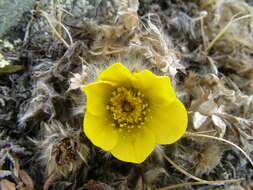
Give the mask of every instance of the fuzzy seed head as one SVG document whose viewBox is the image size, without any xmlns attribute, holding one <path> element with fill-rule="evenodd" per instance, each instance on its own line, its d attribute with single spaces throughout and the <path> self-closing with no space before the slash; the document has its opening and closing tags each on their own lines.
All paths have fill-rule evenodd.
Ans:
<svg viewBox="0 0 253 190">
<path fill-rule="evenodd" d="M 80 168 L 82 164 L 87 163 L 87 159 L 89 150 L 87 146 L 80 140 L 80 131 L 76 131 L 72 129 L 67 125 L 64 125 L 58 121 L 54 120 L 48 123 L 42 123 L 44 139 L 37 141 L 35 141 L 37 145 L 42 151 L 41 159 L 46 166 L 47 170 L 47 174 L 49 175 L 53 174 L 66 176 Z"/>
</svg>

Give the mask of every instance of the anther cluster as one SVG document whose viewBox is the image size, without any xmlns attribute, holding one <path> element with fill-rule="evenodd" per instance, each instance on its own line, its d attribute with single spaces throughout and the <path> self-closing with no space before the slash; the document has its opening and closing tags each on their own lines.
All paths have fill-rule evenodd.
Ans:
<svg viewBox="0 0 253 190">
<path fill-rule="evenodd" d="M 113 121 L 112 125 L 117 128 L 121 131 L 125 129 L 129 132 L 131 132 L 131 129 L 141 128 L 144 124 L 147 119 L 147 115 L 150 111 L 148 108 L 148 104 L 143 94 L 139 90 L 132 88 L 120 87 L 118 87 L 113 90 L 109 101 L 106 108 L 109 111 L 114 122 Z"/>
</svg>

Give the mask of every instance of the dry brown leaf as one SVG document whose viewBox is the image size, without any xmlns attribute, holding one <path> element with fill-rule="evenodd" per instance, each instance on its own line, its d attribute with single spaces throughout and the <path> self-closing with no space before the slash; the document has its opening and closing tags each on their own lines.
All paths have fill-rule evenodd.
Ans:
<svg viewBox="0 0 253 190">
<path fill-rule="evenodd" d="M 2 190 L 16 190 L 16 185 L 13 183 L 5 179 L 4 179 L 0 181 L 0 185 Z"/>
<path fill-rule="evenodd" d="M 28 190 L 34 190 L 34 183 L 30 176 L 23 170 L 20 170 L 19 172 L 19 176 L 21 180 L 25 185 L 25 188 L 23 189 Z"/>
<path fill-rule="evenodd" d="M 43 189 L 44 190 L 48 190 L 50 186 L 53 182 L 55 179 L 55 175 L 53 174 L 51 175 L 50 175 L 44 184 Z"/>
</svg>

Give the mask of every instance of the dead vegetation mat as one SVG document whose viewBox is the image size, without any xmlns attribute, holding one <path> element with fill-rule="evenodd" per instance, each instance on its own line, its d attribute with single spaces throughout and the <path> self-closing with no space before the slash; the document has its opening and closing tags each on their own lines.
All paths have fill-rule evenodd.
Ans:
<svg viewBox="0 0 253 190">
<path fill-rule="evenodd" d="M 63 190 L 142 190 L 155 189 L 159 190 L 174 189 L 207 189 L 248 190 L 253 188 L 253 167 L 252 163 L 253 137 L 253 35 L 253 9 L 251 1 L 237 0 L 154 0 L 88 1 L 83 0 L 71 1 L 55 1 L 38 1 L 31 12 L 21 40 L 9 39 L 13 46 L 1 45 L 0 52 L 6 60 L 23 67 L 21 71 L 9 74 L 0 74 L 0 186 L 2 190 L 13 190 L 17 189 L 28 190 L 38 189 Z M 85 104 L 85 99 L 80 87 L 96 79 L 98 73 L 109 65 L 118 61 L 125 63 L 129 68 L 148 69 L 157 74 L 169 76 L 180 100 L 185 104 L 189 117 L 189 124 L 185 136 L 177 143 L 158 147 L 144 163 L 137 165 L 121 162 L 92 145 L 82 131 L 82 126 Z"/>
</svg>

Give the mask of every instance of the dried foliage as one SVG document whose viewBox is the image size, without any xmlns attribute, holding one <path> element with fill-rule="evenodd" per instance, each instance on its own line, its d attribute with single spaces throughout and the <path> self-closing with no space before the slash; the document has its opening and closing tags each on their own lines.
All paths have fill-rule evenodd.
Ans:
<svg viewBox="0 0 253 190">
<path fill-rule="evenodd" d="M 203 184 L 224 184 L 224 189 L 249 189 L 253 171 L 245 155 L 252 159 L 253 141 L 253 107 L 252 22 L 252 4 L 244 0 L 197 0 L 193 1 L 177 0 L 145 1 L 130 0 L 90 1 L 86 0 L 70 1 L 60 1 L 56 0 L 45 4 L 41 0 L 34 8 L 32 17 L 27 26 L 23 44 L 15 44 L 15 48 L 0 48 L 0 55 L 16 64 L 23 66 L 24 70 L 12 75 L 0 75 L 0 134 L 0 186 L 2 190 L 11 189 L 49 189 L 117 189 L 121 190 L 138 189 L 170 189 L 180 187 L 186 189 L 215 189 L 211 186 L 197 186 Z M 132 71 L 148 68 L 157 74 L 170 76 L 173 85 L 179 97 L 187 107 L 190 121 L 187 131 L 195 135 L 189 135 L 177 143 L 157 148 L 149 158 L 141 165 L 122 163 L 90 144 L 82 131 L 82 123 L 86 100 L 81 90 L 82 86 L 94 80 L 102 69 L 117 61 L 123 62 Z M 229 182 L 244 181 L 239 185 L 225 184 L 229 178 L 233 180 Z M 175 165 L 167 162 L 163 155 L 174 161 Z M 213 139 L 202 137 L 207 135 L 215 137 Z M 191 182 L 188 178 L 192 178 L 200 182 Z"/>
<path fill-rule="evenodd" d="M 49 176 L 53 174 L 56 175 L 62 175 L 66 176 L 71 172 L 75 173 L 77 169 L 81 167 L 82 164 L 87 164 L 87 159 L 89 150 L 87 146 L 81 141 L 80 136 L 80 130 L 74 131 L 70 126 L 66 125 L 66 126 L 62 125 L 59 121 L 53 120 L 49 123 L 42 123 L 43 132 L 43 139 L 39 141 L 34 141 L 40 150 L 41 154 L 40 158 L 47 169 L 47 175 Z"/>
<path fill-rule="evenodd" d="M 6 139 L 2 133 L 0 136 L 0 185 L 1 189 L 6 190 L 19 188 L 23 190 L 34 190 L 34 183 L 30 176 L 29 176 L 25 170 L 21 169 L 19 162 L 20 162 L 19 159 L 26 156 L 30 156 L 31 152 L 27 151 L 22 145 L 19 145 L 13 142 L 13 140 L 8 137 Z"/>
</svg>

